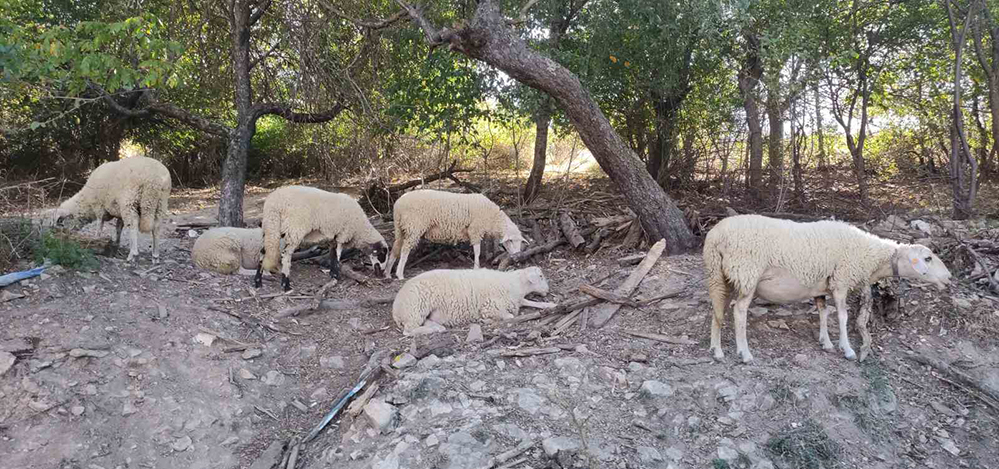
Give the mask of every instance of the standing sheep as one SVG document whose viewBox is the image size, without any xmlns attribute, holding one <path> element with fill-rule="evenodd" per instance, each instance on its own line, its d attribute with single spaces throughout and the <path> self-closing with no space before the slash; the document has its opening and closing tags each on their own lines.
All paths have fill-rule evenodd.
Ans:
<svg viewBox="0 0 999 469">
<path fill-rule="evenodd" d="M 157 160 L 139 156 L 135 156 L 102 164 L 94 170 L 81 190 L 58 207 L 53 214 L 55 225 L 62 225 L 68 220 L 74 220 L 77 228 L 99 218 L 102 228 L 105 221 L 116 219 L 116 246 L 120 244 L 122 228 L 127 227 L 131 230 L 131 243 L 127 261 L 131 262 L 138 253 L 138 235 L 140 231 L 152 234 L 152 262 L 159 263 L 158 240 L 158 225 L 160 220 L 167 215 L 169 197 L 171 190 L 171 177 L 166 167 Z"/>
<path fill-rule="evenodd" d="M 519 229 L 500 207 L 481 194 L 463 194 L 432 190 L 416 190 L 403 195 L 396 200 L 393 207 L 395 238 L 391 254 L 385 266 L 385 278 L 390 278 L 392 265 L 398 258 L 397 278 L 403 281 L 405 265 L 410 251 L 424 238 L 431 241 L 457 244 L 466 240 L 472 245 L 474 253 L 474 269 L 480 268 L 481 242 L 486 235 L 498 239 L 506 251 L 511 254 L 520 252 L 524 239 Z"/>
<path fill-rule="evenodd" d="M 275 274 L 280 266 L 282 274 L 282 287 L 286 292 L 291 289 L 289 279 L 292 255 L 302 242 L 313 244 L 330 241 L 330 277 L 340 279 L 340 258 L 344 246 L 355 247 L 370 256 L 373 267 L 383 266 L 388 254 L 388 247 L 383 237 L 372 225 L 356 200 L 344 194 L 333 193 L 310 187 L 298 186 L 284 186 L 269 194 L 264 201 L 262 220 L 264 246 L 261 252 L 261 262 L 258 266 L 254 284 L 258 288 L 262 285 L 261 276 L 262 269 Z"/>
<path fill-rule="evenodd" d="M 820 316 L 820 342 L 825 351 L 834 348 L 829 338 L 824 295 L 831 294 L 838 313 L 840 347 L 848 360 L 857 357 L 848 339 L 846 301 L 849 290 L 861 286 L 869 292 L 869 285 L 888 276 L 897 276 L 934 283 L 941 291 L 950 283 L 951 274 L 942 261 L 925 246 L 899 243 L 874 236 L 846 223 L 835 221 L 801 223 L 755 215 L 739 215 L 725 218 L 709 231 L 705 240 L 703 253 L 708 279 L 708 289 L 714 311 L 711 329 L 711 347 L 717 360 L 724 357 L 720 340 L 720 329 L 731 294 L 735 293 L 734 318 L 737 348 L 745 364 L 753 360 L 746 338 L 747 309 L 755 295 L 775 303 L 784 304 L 815 298 Z M 869 352 L 870 344 L 864 319 L 859 323 L 864 340 L 861 350 L 861 360 Z"/>
<path fill-rule="evenodd" d="M 449 270 L 441 269 L 421 273 L 405 283 L 396 296 L 393 303 L 393 319 L 407 336 L 442 330 L 442 326 L 459 326 L 479 320 L 503 320 L 512 319 L 521 306 L 540 308 L 556 307 L 555 303 L 537 302 L 525 299 L 526 295 L 533 293 L 547 295 L 549 287 L 541 269 L 536 266 L 514 271 L 503 271 L 484 269 Z"/>
<path fill-rule="evenodd" d="M 263 230 L 259 228 L 251 228 L 217 227 L 204 232 L 195 242 L 192 251 L 192 261 L 200 268 L 226 274 L 238 273 L 242 275 L 253 274 L 260 261 L 260 256 L 263 243 Z"/>
</svg>

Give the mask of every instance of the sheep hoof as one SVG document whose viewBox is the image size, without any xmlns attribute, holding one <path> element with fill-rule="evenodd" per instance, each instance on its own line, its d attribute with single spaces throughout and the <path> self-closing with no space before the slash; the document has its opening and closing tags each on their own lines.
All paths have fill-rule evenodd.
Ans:
<svg viewBox="0 0 999 469">
<path fill-rule="evenodd" d="M 862 347 L 861 350 L 859 358 L 859 362 L 863 362 L 866 359 L 870 352 L 870 348 L 868 347 Z"/>
<path fill-rule="evenodd" d="M 823 350 L 828 351 L 832 351 L 834 348 L 833 343 L 832 345 L 831 341 L 828 341 L 821 344 Z"/>
<path fill-rule="evenodd" d="M 748 364 L 752 362 L 754 358 L 751 352 L 747 351 L 743 352 L 740 352 L 741 357 L 744 364 Z"/>
<path fill-rule="evenodd" d="M 722 348 L 714 348 L 713 355 L 713 357 L 716 361 L 721 362 L 724 358 L 724 352 L 720 349 Z"/>
<path fill-rule="evenodd" d="M 856 358 L 856 354 L 854 350 L 851 348 L 849 348 L 844 351 L 844 355 L 846 359 L 852 360 Z"/>
<path fill-rule="evenodd" d="M 154 265 L 159 264 L 160 260 L 158 255 L 152 257 L 152 262 Z"/>
<path fill-rule="evenodd" d="M 284 274 L 282 274 L 281 284 L 282 286 L 283 291 L 287 292 L 291 290 L 290 283 L 290 279 Z"/>
</svg>

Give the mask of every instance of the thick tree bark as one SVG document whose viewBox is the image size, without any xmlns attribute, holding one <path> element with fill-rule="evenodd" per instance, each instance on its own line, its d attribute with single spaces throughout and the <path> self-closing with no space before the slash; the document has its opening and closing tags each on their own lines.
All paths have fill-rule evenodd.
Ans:
<svg viewBox="0 0 999 469">
<path fill-rule="evenodd" d="M 553 110 L 550 98 L 546 97 L 541 103 L 535 115 L 536 131 L 536 135 L 534 147 L 534 157 L 531 170 L 523 192 L 523 200 L 525 204 L 534 200 L 541 191 L 543 175 L 546 163 L 547 148 L 548 142 L 548 132 Z"/>
<path fill-rule="evenodd" d="M 952 120 L 950 134 L 951 158 L 950 178 L 951 177 L 953 197 L 953 218 L 957 220 L 966 219 L 973 216 L 978 186 L 978 164 L 970 149 L 964 128 L 963 112 L 961 103 L 962 85 L 962 57 L 966 34 L 970 23 L 976 14 L 977 2 L 972 2 L 966 15 L 963 26 L 959 29 L 956 21 L 954 9 L 949 0 L 942 0 L 947 11 L 952 41 L 951 45 L 955 53 L 954 66 Z"/>
<path fill-rule="evenodd" d="M 697 242 L 681 212 L 646 170 L 637 157 L 614 130 L 609 121 L 575 75 L 561 65 L 529 48 L 523 40 L 513 35 L 497 6 L 490 0 L 480 0 L 471 20 L 457 29 L 436 30 L 415 7 L 397 0 L 421 27 L 432 45 L 449 44 L 451 49 L 500 69 L 516 80 L 550 95 L 564 111 L 601 167 L 618 186 L 632 208 L 639 216 L 646 233 L 651 240 L 665 239 L 671 254 L 693 250 Z"/>
<path fill-rule="evenodd" d="M 234 96 L 237 115 L 237 127 L 231 132 L 222 174 L 223 179 L 220 194 L 218 218 L 220 226 L 243 227 L 243 214 L 242 205 L 245 182 L 247 159 L 250 141 L 254 135 L 256 117 L 252 115 L 252 92 L 250 76 L 250 35 L 252 15 L 249 0 L 234 0 L 230 14 L 231 59 L 233 64 L 234 80 Z"/>
<path fill-rule="evenodd" d="M 676 153 L 677 139 L 676 131 L 677 117 L 687 92 L 670 90 L 666 95 L 656 91 L 651 92 L 652 103 L 655 116 L 655 137 L 652 148 L 646 163 L 646 167 L 648 171 L 664 189 L 668 188 L 673 162 L 673 157 Z"/>
<path fill-rule="evenodd" d="M 760 42 L 758 37 L 747 31 L 744 35 L 745 42 L 744 46 L 745 52 L 744 62 L 738 77 L 738 85 L 743 97 L 743 104 L 746 114 L 749 131 L 748 139 L 749 143 L 749 168 L 746 183 L 747 192 L 752 197 L 759 199 L 762 182 L 762 166 L 763 144 L 761 119 L 758 101 L 755 92 L 763 73 L 763 67 L 759 54 Z"/>
</svg>

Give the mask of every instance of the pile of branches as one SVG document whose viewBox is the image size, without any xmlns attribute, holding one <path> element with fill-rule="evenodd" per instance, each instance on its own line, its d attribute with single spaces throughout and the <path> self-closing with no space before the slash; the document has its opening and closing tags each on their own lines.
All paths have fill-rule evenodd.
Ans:
<svg viewBox="0 0 999 469">
<path fill-rule="evenodd" d="M 390 213 L 394 202 L 404 193 L 410 189 L 442 179 L 447 179 L 469 191 L 478 193 L 482 190 L 474 185 L 458 179 L 456 174 L 469 172 L 473 170 L 456 167 L 459 161 L 455 160 L 446 170 L 421 178 L 393 185 L 389 185 L 380 179 L 369 182 L 362 196 L 361 202 L 362 207 L 369 207 L 379 213 Z"/>
</svg>

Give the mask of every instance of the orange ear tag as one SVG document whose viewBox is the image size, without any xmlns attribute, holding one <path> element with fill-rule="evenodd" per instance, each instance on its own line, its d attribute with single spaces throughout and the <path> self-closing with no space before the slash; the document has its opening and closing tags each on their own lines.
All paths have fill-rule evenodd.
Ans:
<svg viewBox="0 0 999 469">
<path fill-rule="evenodd" d="M 919 260 L 918 258 L 911 258 L 911 264 L 914 266 L 918 264 Z"/>
</svg>

